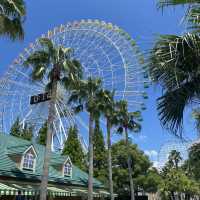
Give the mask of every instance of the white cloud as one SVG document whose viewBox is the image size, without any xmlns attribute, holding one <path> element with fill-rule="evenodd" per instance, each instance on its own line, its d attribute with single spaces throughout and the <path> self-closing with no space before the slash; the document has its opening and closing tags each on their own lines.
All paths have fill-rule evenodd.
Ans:
<svg viewBox="0 0 200 200">
<path fill-rule="evenodd" d="M 154 160 L 157 156 L 158 154 L 158 152 L 154 150 L 145 150 L 144 152 L 148 157 L 149 155 L 150 159 Z"/>
</svg>

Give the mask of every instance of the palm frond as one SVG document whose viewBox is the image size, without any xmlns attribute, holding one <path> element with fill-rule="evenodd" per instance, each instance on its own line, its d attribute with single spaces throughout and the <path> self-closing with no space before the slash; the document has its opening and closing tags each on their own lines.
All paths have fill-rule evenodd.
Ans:
<svg viewBox="0 0 200 200">
<path fill-rule="evenodd" d="M 51 54 L 51 57 L 55 57 L 56 51 L 55 53 L 56 49 L 54 47 L 53 42 L 48 38 L 40 38 L 39 41 L 40 45 L 45 48 L 45 49 L 50 56 Z"/>
<path fill-rule="evenodd" d="M 82 104 L 79 105 L 75 107 L 73 107 L 73 110 L 75 114 L 82 112 L 84 108 Z"/>
<path fill-rule="evenodd" d="M 200 68 L 199 58 L 200 54 L 200 36 L 193 34 L 187 34 L 183 36 L 179 36 L 171 35 L 161 36 L 156 43 L 153 49 L 152 49 L 149 61 L 149 67 L 151 79 L 155 82 L 159 83 L 165 90 L 172 90 L 179 87 L 192 77 L 199 76 Z"/>
<path fill-rule="evenodd" d="M 187 105 L 190 104 L 193 99 L 197 98 L 200 94 L 200 87 L 198 87 L 198 84 L 200 80 L 200 78 L 186 83 L 181 87 L 176 89 L 177 90 L 166 92 L 164 95 L 158 99 L 158 108 L 160 119 L 164 127 L 165 127 L 170 130 L 176 135 L 182 137 L 183 119 L 184 110 Z"/>
<path fill-rule="evenodd" d="M 124 130 L 122 126 L 120 126 L 119 128 L 118 126 L 117 133 L 122 134 Z"/>
<path fill-rule="evenodd" d="M 175 134 L 181 136 L 183 119 L 184 110 L 187 105 L 191 103 L 191 100 L 196 98 L 199 94 L 200 88 L 198 83 L 200 79 L 200 39 L 198 35 L 194 34 L 187 34 L 183 36 L 168 35 L 166 36 L 161 36 L 155 45 L 150 58 L 150 62 L 149 66 L 150 70 L 150 74 L 153 81 L 161 85 L 164 91 L 164 95 L 158 99 L 158 109 L 160 118 L 163 125 L 165 127 L 171 131 Z"/>
<path fill-rule="evenodd" d="M 31 76 L 33 81 L 42 80 L 46 71 L 46 65 L 38 64 L 39 65 L 35 65 L 32 72 Z"/>
<path fill-rule="evenodd" d="M 22 0 L 1 0 L 0 4 L 2 8 L 2 13 L 3 13 L 8 16 L 10 16 L 14 18 L 19 16 L 22 17 L 26 15 L 26 11 L 25 2 Z"/>
<path fill-rule="evenodd" d="M 194 5 L 189 8 L 187 14 L 186 12 L 185 20 L 187 23 L 189 31 L 190 30 L 194 32 L 195 34 L 195 32 L 199 32 L 200 30 L 200 5 L 198 4 L 196 4 Z"/>
<path fill-rule="evenodd" d="M 15 39 L 22 40 L 24 39 L 24 33 L 21 21 L 21 19 L 20 17 L 12 19 L 11 19 L 8 17 L 2 14 L 0 14 L 0 35 L 4 35 L 9 37 L 12 40 L 17 40 Z"/>
<path fill-rule="evenodd" d="M 77 91 L 76 91 L 72 92 L 72 93 L 69 98 L 68 100 L 68 104 L 77 103 L 79 103 L 79 95 Z"/>
<path fill-rule="evenodd" d="M 44 64 L 48 65 L 50 61 L 49 58 L 49 54 L 47 52 L 43 51 L 36 51 L 28 57 L 24 62 L 23 65 L 26 66 L 35 65 L 33 66 L 40 64 Z"/>
<path fill-rule="evenodd" d="M 198 0 L 159 0 L 157 4 L 157 7 L 163 9 L 165 7 L 171 6 L 182 5 L 190 5 L 196 3 L 200 3 L 200 1 Z"/>
</svg>

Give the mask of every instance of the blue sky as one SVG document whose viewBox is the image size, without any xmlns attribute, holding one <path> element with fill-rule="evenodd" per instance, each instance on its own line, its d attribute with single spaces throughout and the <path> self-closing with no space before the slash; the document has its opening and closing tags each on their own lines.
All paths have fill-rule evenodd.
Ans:
<svg viewBox="0 0 200 200">
<path fill-rule="evenodd" d="M 159 34 L 179 34 L 183 32 L 184 26 L 179 24 L 184 12 L 184 8 L 180 7 L 175 9 L 167 9 L 163 12 L 156 9 L 156 0 L 59 0 L 55 1 L 51 0 L 26 0 L 27 8 L 27 16 L 25 24 L 25 32 L 26 34 L 24 42 L 16 42 L 14 43 L 4 38 L 0 38 L 0 63 L 1 67 L 0 72 L 1 77 L 16 56 L 31 42 L 35 41 L 35 39 L 54 27 L 71 21 L 83 19 L 98 19 L 115 24 L 122 28 L 132 36 L 143 49 L 149 48 L 152 43 L 155 36 Z M 148 90 L 149 98 L 147 101 L 147 109 L 143 115 L 144 119 L 143 128 L 141 135 L 133 137 L 134 141 L 144 150 L 149 151 L 159 151 L 160 146 L 166 141 L 173 138 L 165 131 L 161 127 L 158 119 L 155 105 L 156 103 L 156 99 L 161 92 L 153 86 Z M 192 125 L 193 123 L 188 113 L 186 119 L 186 131 L 189 135 L 195 131 Z"/>
</svg>

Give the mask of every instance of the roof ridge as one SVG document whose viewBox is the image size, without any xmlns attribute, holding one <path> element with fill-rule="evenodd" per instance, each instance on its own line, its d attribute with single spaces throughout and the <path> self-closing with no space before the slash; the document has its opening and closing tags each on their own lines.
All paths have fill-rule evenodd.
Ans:
<svg viewBox="0 0 200 200">
<path fill-rule="evenodd" d="M 11 146 L 6 148 L 10 149 L 18 147 L 31 146 L 32 146 L 34 145 L 30 143 L 30 144 L 16 145 L 18 144 L 14 145 Z"/>
<path fill-rule="evenodd" d="M 8 134 L 0 132 L 0 135 L 7 136 L 5 137 L 10 137 L 16 139 L 26 142 L 31 142 L 31 141 L 23 139 L 24 138 L 17 137 L 10 134 Z"/>
<path fill-rule="evenodd" d="M 13 135 L 0 132 L 0 137 L 1 135 L 8 138 L 9 137 L 16 140 L 22 141 L 27 143 L 28 144 L 13 145 L 9 147 L 6 148 L 10 149 L 16 147 L 23 147 L 28 145 L 32 146 L 31 145 L 35 146 L 35 145 L 37 146 L 45 149 L 45 145 L 42 145 L 38 143 L 35 141 L 36 142 L 32 141 L 26 140 L 22 138 L 14 136 Z M 53 154 L 57 156 L 59 156 L 63 158 L 66 157 L 66 158 L 70 156 L 66 155 L 62 155 L 61 153 L 57 152 L 52 152 L 51 150 L 51 154 Z"/>
</svg>

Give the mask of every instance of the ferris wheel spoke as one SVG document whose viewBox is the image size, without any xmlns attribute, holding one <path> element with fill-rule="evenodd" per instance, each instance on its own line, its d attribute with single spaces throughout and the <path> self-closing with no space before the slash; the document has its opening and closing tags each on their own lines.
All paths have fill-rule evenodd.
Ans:
<svg viewBox="0 0 200 200">
<path fill-rule="evenodd" d="M 32 81 L 32 78 L 25 73 L 16 69 L 14 70 L 19 74 L 20 74 L 27 79 L 33 83 L 33 79 Z M 35 81 L 34 84 L 35 84 L 40 87 L 43 88 L 44 86 L 45 85 Z"/>
<path fill-rule="evenodd" d="M 89 131 L 89 129 L 85 122 L 83 120 L 80 116 L 76 115 L 75 117 L 77 122 L 80 123 L 81 126 L 88 131 Z"/>
<path fill-rule="evenodd" d="M 17 81 L 12 80 L 8 80 L 8 83 L 15 84 L 16 86 L 20 86 L 19 87 L 28 89 L 33 90 L 40 92 L 43 92 L 42 89 L 34 87 L 31 87 L 31 86 L 27 84 L 21 83 Z"/>
<path fill-rule="evenodd" d="M 57 106 L 58 104 L 55 105 L 57 115 L 58 117 L 59 123 L 63 133 L 65 137 L 66 138 L 67 138 L 67 134 L 65 129 L 64 128 L 63 123 L 61 119 L 62 117 L 61 118 L 60 113 Z"/>
<path fill-rule="evenodd" d="M 73 115 L 71 111 L 70 111 L 66 105 L 67 104 L 65 104 L 62 102 L 57 101 L 59 102 L 55 105 L 58 105 L 59 111 L 63 117 L 67 117 L 65 116 L 67 115 L 69 122 L 69 124 L 73 125 L 74 124 Z"/>
<path fill-rule="evenodd" d="M 58 130 L 57 129 L 55 122 L 53 122 L 53 126 L 55 131 L 53 135 L 54 137 L 55 135 L 61 145 L 62 143 L 62 138 L 61 138 Z"/>
</svg>

